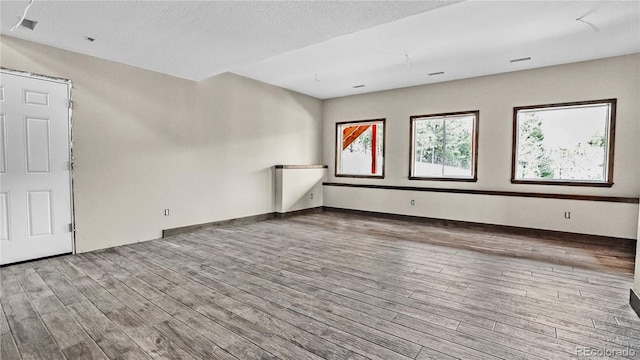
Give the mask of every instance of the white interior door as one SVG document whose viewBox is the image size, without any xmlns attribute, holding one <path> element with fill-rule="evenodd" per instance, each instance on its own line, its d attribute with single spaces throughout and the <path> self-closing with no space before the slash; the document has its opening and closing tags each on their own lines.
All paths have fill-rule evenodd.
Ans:
<svg viewBox="0 0 640 360">
<path fill-rule="evenodd" d="M 69 87 L 66 83 L 1 71 L 0 79 L 0 265 L 72 252 L 73 248 L 70 163 L 70 114 L 68 105 Z"/>
</svg>

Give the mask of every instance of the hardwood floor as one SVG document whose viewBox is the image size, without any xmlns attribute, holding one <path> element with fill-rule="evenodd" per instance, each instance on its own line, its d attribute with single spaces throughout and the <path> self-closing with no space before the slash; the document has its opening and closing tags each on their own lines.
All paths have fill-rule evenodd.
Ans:
<svg viewBox="0 0 640 360">
<path fill-rule="evenodd" d="M 225 226 L 111 249 L 26 263 L 2 268 L 0 304 L 1 359 L 341 359 L 566 359 L 598 351 L 612 358 L 640 358 L 640 321 L 628 304 L 634 260 L 634 246 L 555 240 L 425 225 L 417 223 L 327 212 L 245 225 Z"/>
</svg>

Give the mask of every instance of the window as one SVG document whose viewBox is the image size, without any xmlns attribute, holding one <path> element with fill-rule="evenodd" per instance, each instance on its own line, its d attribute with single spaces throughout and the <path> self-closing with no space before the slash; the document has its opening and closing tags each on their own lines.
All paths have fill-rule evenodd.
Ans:
<svg viewBox="0 0 640 360">
<path fill-rule="evenodd" d="M 336 152 L 336 176 L 355 177 L 365 177 L 384 178 L 384 145 L 385 119 L 376 119 L 374 120 L 369 120 L 339 123 L 336 124 L 337 145 Z"/>
<path fill-rule="evenodd" d="M 411 147 L 410 174 L 409 179 L 416 180 L 443 180 L 476 181 L 477 159 L 477 148 L 479 111 L 461 112 L 429 115 L 411 116 Z"/>
<path fill-rule="evenodd" d="M 512 183 L 552 184 L 559 185 L 612 186 L 614 137 L 616 99 L 520 107 L 514 107 L 512 175 Z"/>
</svg>

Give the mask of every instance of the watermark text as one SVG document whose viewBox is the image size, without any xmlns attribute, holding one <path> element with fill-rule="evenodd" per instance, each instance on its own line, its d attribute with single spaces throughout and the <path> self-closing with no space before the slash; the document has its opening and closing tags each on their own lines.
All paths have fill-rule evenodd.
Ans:
<svg viewBox="0 0 640 360">
<path fill-rule="evenodd" d="M 627 347 L 623 348 L 608 348 L 604 347 L 600 348 L 594 347 L 576 347 L 576 356 L 579 357 L 607 358 L 610 357 L 636 357 L 636 350 L 632 348 Z"/>
</svg>

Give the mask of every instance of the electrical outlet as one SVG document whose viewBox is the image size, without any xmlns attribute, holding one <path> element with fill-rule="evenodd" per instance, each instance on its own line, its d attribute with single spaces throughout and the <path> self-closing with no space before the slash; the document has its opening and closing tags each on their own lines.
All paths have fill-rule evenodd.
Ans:
<svg viewBox="0 0 640 360">
<path fill-rule="evenodd" d="M 571 217 L 571 213 L 569 212 L 565 212 L 564 214 L 564 218 L 566 219 L 570 219 Z"/>
<path fill-rule="evenodd" d="M 411 200 L 410 204 L 413 206 L 415 205 L 415 200 Z"/>
<path fill-rule="evenodd" d="M 164 211 L 164 215 L 167 216 L 169 216 L 170 212 L 170 211 L 169 209 L 165 209 Z"/>
<path fill-rule="evenodd" d="M 310 199 L 313 199 L 314 198 L 314 194 L 312 192 L 310 195 Z"/>
</svg>

